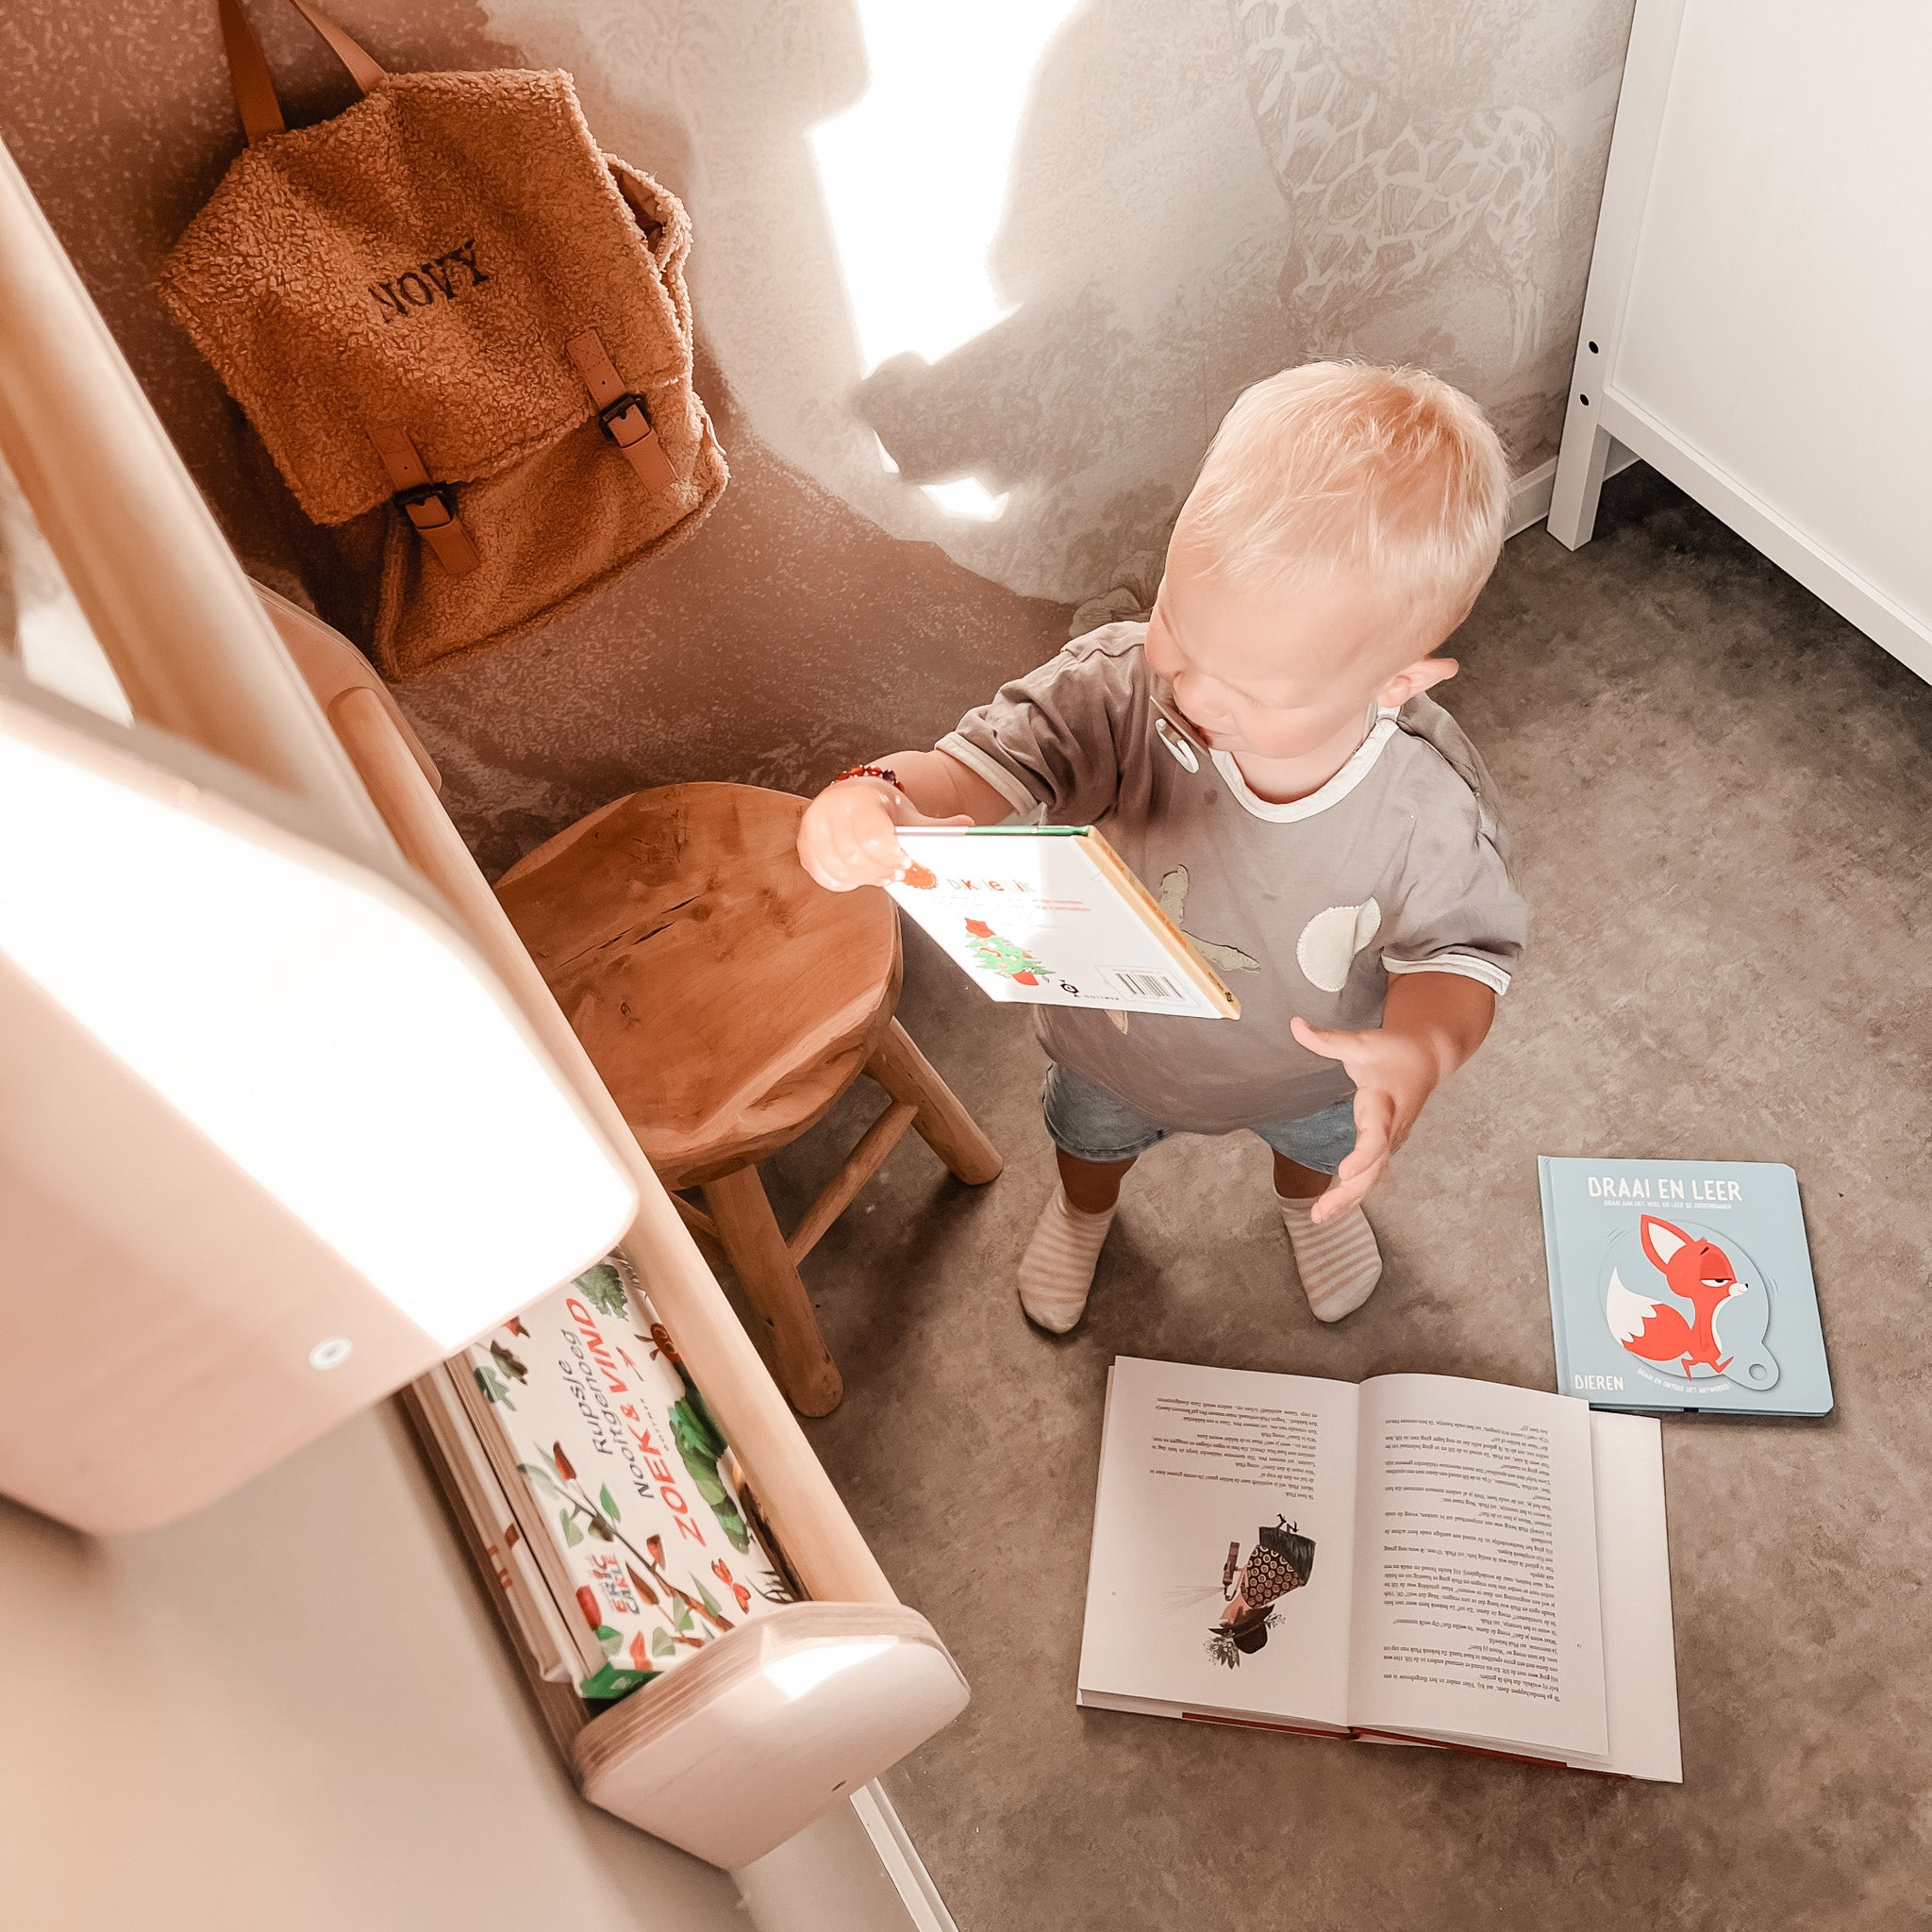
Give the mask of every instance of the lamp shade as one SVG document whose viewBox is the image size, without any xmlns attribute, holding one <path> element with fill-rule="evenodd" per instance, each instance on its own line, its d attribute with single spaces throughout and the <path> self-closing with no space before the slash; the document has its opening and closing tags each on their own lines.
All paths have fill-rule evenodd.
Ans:
<svg viewBox="0 0 1932 1932">
<path fill-rule="evenodd" d="M 0 1406 L 0 1488 L 65 1520 L 98 1529 L 161 1521 L 208 1500 L 579 1271 L 621 1237 L 637 1206 L 631 1178 L 490 970 L 424 894 L 141 755 L 140 734 L 106 732 L 0 696 L 0 1035 L 8 1042 L 0 1088 L 0 1287 L 14 1391 Z"/>
</svg>

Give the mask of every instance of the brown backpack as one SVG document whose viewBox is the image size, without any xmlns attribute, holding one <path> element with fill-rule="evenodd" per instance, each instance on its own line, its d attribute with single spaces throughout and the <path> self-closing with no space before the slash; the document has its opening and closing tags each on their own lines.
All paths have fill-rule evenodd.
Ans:
<svg viewBox="0 0 1932 1932">
<path fill-rule="evenodd" d="M 157 291 L 242 407 L 307 516 L 338 531 L 368 591 L 365 626 L 381 669 L 403 677 L 451 653 L 528 630 L 632 563 L 682 541 L 705 516 L 727 481 L 724 457 L 691 381 L 691 318 L 683 270 L 691 237 L 684 207 L 656 181 L 595 146 L 568 74 L 514 71 L 391 75 L 307 0 L 291 1 L 347 66 L 364 97 L 335 119 L 288 131 L 267 67 L 239 0 L 218 0 L 232 80 L 249 144 L 164 262 Z"/>
</svg>

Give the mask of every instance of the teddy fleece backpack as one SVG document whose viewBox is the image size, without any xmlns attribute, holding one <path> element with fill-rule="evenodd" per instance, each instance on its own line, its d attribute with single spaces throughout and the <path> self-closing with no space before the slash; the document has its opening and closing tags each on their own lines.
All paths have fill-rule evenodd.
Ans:
<svg viewBox="0 0 1932 1932">
<path fill-rule="evenodd" d="M 307 516 L 341 534 L 342 554 L 364 573 L 365 626 L 382 670 L 403 677 L 450 654 L 525 630 L 626 567 L 689 536 L 724 488 L 726 469 L 706 410 L 691 388 L 691 320 L 683 269 L 691 236 L 683 206 L 651 178 L 596 147 L 567 74 L 515 71 L 390 75 L 308 0 L 291 1 L 347 67 L 363 98 L 333 120 L 290 131 L 241 0 L 218 0 L 230 73 L 248 144 L 164 263 L 157 291 L 242 407 Z"/>
</svg>

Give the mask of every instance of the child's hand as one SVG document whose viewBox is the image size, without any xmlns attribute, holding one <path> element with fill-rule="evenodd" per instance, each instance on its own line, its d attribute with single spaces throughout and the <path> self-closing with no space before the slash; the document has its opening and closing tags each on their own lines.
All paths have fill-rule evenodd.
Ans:
<svg viewBox="0 0 1932 1932">
<path fill-rule="evenodd" d="M 908 861 L 895 836 L 898 826 L 959 825 L 974 823 L 968 815 L 931 819 L 921 813 L 905 794 L 887 781 L 870 777 L 854 777 L 836 782 L 811 801 L 800 824 L 797 847 L 802 866 L 818 884 L 838 892 L 885 883 L 898 877 Z"/>
<path fill-rule="evenodd" d="M 1382 1026 L 1357 1032 L 1313 1027 L 1298 1016 L 1291 1021 L 1292 1035 L 1307 1050 L 1340 1062 L 1355 1083 L 1356 1146 L 1339 1167 L 1334 1185 L 1317 1200 L 1310 1218 L 1318 1224 L 1355 1208 L 1384 1174 L 1436 1087 L 1476 1051 L 1494 1018 L 1495 993 L 1485 984 L 1457 973 L 1420 971 L 1399 975 L 1390 987 Z"/>
<path fill-rule="evenodd" d="M 1384 1175 L 1394 1154 L 1403 1144 L 1441 1075 L 1438 1058 L 1411 1035 L 1384 1027 L 1354 1032 L 1313 1027 L 1297 1016 L 1291 1023 L 1295 1039 L 1310 1051 L 1340 1062 L 1355 1083 L 1356 1145 L 1338 1169 L 1334 1185 L 1317 1200 L 1310 1218 L 1318 1224 L 1357 1206 Z"/>
</svg>

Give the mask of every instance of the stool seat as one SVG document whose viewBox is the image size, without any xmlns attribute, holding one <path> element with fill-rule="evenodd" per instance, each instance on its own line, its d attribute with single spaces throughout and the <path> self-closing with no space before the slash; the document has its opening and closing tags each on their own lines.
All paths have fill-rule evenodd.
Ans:
<svg viewBox="0 0 1932 1932">
<path fill-rule="evenodd" d="M 627 795 L 591 814 L 526 856 L 497 883 L 500 901 L 659 1175 L 672 1189 L 691 1186 L 774 1153 L 820 1120 L 865 1064 L 890 1024 L 899 990 L 900 956 L 896 912 L 882 890 L 832 893 L 818 888 L 799 866 L 794 846 L 805 800 L 739 784 L 684 784 Z"/>
<path fill-rule="evenodd" d="M 805 874 L 794 849 L 804 799 L 737 784 L 687 784 L 635 793 L 609 804 L 535 850 L 498 881 L 497 897 L 689 1227 L 709 1257 L 734 1268 L 763 1326 L 758 1332 L 777 1380 L 803 1413 L 824 1415 L 839 1402 L 842 1388 L 797 1267 L 909 1127 L 924 1139 L 958 1179 L 976 1186 L 998 1175 L 1001 1157 L 894 1019 L 901 970 L 897 911 L 882 890 L 826 892 Z M 883 1088 L 890 1101 L 789 1236 L 778 1229 L 757 1164 L 817 1123 L 862 1071 Z M 677 1191 L 701 1188 L 708 1213 Z"/>
</svg>

